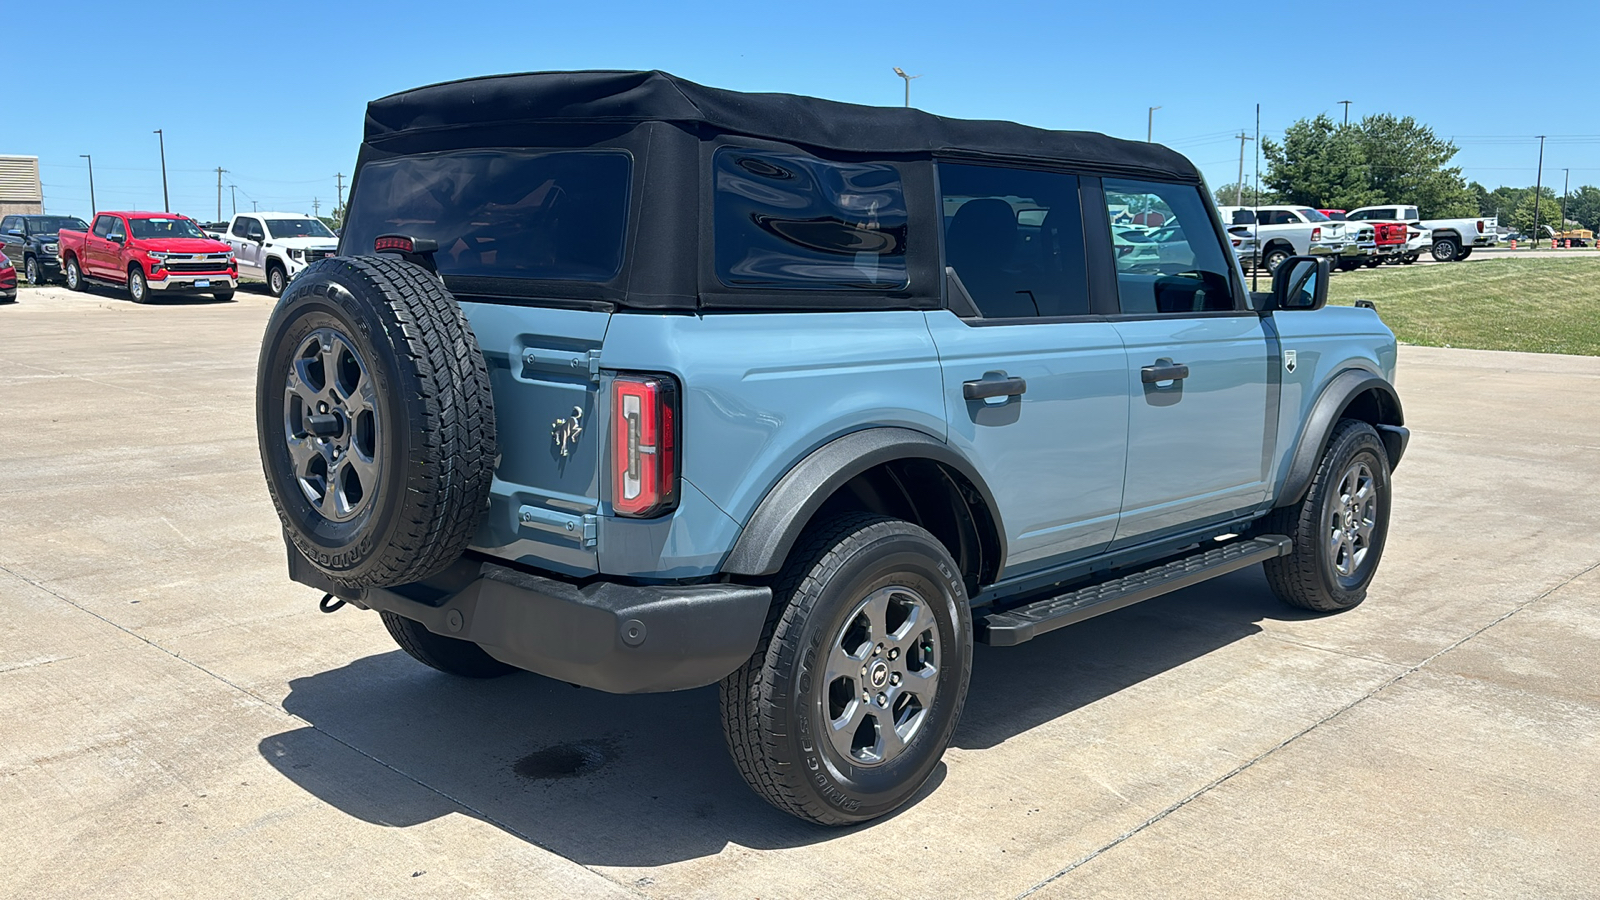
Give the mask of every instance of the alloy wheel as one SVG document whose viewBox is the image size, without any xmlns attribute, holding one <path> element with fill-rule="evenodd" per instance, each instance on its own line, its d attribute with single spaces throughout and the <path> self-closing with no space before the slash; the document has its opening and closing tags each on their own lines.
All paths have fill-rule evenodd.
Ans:
<svg viewBox="0 0 1600 900">
<path fill-rule="evenodd" d="M 1331 565 L 1339 577 L 1345 579 L 1356 578 L 1372 549 L 1378 514 L 1378 489 L 1372 469 L 1365 461 L 1357 460 L 1348 467 L 1340 479 L 1336 493 L 1329 497 L 1329 512 L 1325 524 Z"/>
<path fill-rule="evenodd" d="M 25 264 L 25 277 L 28 282 L 36 285 L 41 283 L 38 271 L 39 268 L 36 260 L 30 257 Z"/>
<path fill-rule="evenodd" d="M 336 522 L 350 521 L 368 507 L 376 493 L 380 474 L 379 449 L 380 422 L 376 391 L 369 370 L 350 338 L 334 328 L 323 327 L 308 334 L 291 360 L 286 379 L 284 412 L 285 440 L 297 482 L 305 497 L 324 518 Z"/>
<path fill-rule="evenodd" d="M 895 759 L 913 741 L 927 720 L 934 701 L 942 659 L 938 629 L 929 602 L 913 589 L 893 584 L 870 593 L 848 615 L 828 646 L 820 703 L 830 743 L 840 756 L 858 766 L 875 767 Z"/>
</svg>

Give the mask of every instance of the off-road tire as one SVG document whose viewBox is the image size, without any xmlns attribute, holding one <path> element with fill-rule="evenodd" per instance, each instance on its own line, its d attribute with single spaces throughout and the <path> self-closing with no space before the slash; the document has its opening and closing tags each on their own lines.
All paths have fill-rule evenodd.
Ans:
<svg viewBox="0 0 1600 900">
<path fill-rule="evenodd" d="M 286 271 L 281 265 L 275 262 L 269 262 L 265 272 L 268 291 L 273 297 L 281 297 L 287 288 L 289 281 Z"/>
<path fill-rule="evenodd" d="M 398 646 L 414 659 L 441 672 L 462 677 L 484 679 L 499 677 L 519 670 L 492 657 L 474 642 L 434 634 L 418 622 L 388 611 L 381 611 L 380 615 L 387 630 Z"/>
<path fill-rule="evenodd" d="M 76 257 L 71 257 L 66 261 L 64 276 L 67 287 L 71 290 L 79 292 L 87 290 L 85 280 L 79 263 Z"/>
<path fill-rule="evenodd" d="M 1370 423 L 1345 418 L 1336 425 L 1308 491 L 1300 503 L 1274 510 L 1256 530 L 1262 533 L 1287 534 L 1294 539 L 1292 554 L 1264 562 L 1264 571 L 1273 593 L 1288 605 L 1320 612 L 1335 612 L 1350 609 L 1362 602 L 1381 559 L 1389 523 L 1391 494 L 1389 457 L 1381 439 Z M 1328 536 L 1332 505 L 1340 503 L 1340 481 L 1356 461 L 1366 462 L 1376 484 L 1376 522 L 1365 559 L 1350 577 L 1342 577 L 1334 567 Z"/>
<path fill-rule="evenodd" d="M 1431 255 L 1436 262 L 1450 262 L 1456 260 L 1461 248 L 1454 238 L 1440 238 L 1435 240 L 1431 246 Z"/>
<path fill-rule="evenodd" d="M 811 526 L 794 547 L 774 584 L 774 602 L 758 646 L 748 662 L 720 682 L 720 702 L 726 742 L 737 769 L 755 792 L 776 807 L 800 818 L 826 825 L 849 825 L 887 814 L 912 798 L 930 777 L 949 743 L 965 700 L 971 668 L 972 627 L 963 580 L 947 549 L 925 530 L 905 521 L 855 512 Z M 855 766 L 837 752 L 825 735 L 824 678 L 815 676 L 825 660 L 826 645 L 857 603 L 880 585 L 913 582 L 925 592 L 939 638 L 938 683 L 925 721 L 899 754 L 873 767 Z"/>
<path fill-rule="evenodd" d="M 485 513 L 497 454 L 494 411 L 487 367 L 475 337 L 459 306 L 437 277 L 417 265 L 385 257 L 335 257 L 317 261 L 292 282 L 269 319 L 258 365 L 257 414 L 259 448 L 269 492 L 289 539 L 310 563 L 342 586 L 379 587 L 413 583 L 435 574 L 460 556 Z M 288 445 L 289 373 L 294 359 L 315 331 L 343 336 L 373 381 L 372 410 L 376 411 L 373 487 L 349 520 L 324 515 L 297 476 Z"/>
<path fill-rule="evenodd" d="M 128 273 L 126 288 L 129 296 L 135 303 L 144 304 L 151 300 L 148 281 L 140 266 L 130 266 Z"/>
</svg>

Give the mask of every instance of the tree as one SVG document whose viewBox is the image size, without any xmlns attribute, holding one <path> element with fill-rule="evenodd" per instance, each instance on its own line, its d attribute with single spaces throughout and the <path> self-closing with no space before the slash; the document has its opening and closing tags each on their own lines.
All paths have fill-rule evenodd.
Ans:
<svg viewBox="0 0 1600 900">
<path fill-rule="evenodd" d="M 1536 239 L 1547 239 L 1551 233 L 1546 228 L 1557 231 L 1561 230 L 1559 223 L 1561 212 L 1560 199 L 1542 192 L 1537 198 L 1530 190 L 1525 198 L 1512 215 L 1512 225 L 1519 231 Z M 1536 206 L 1538 211 L 1539 232 L 1534 234 Z"/>
<path fill-rule="evenodd" d="M 1356 128 L 1362 158 L 1367 167 L 1370 189 L 1388 202 L 1415 204 L 1425 218 L 1439 218 L 1476 215 L 1479 211 L 1479 204 L 1461 176 L 1461 168 L 1447 165 L 1459 150 L 1451 141 L 1437 138 L 1432 130 L 1411 117 L 1400 118 L 1384 113 L 1364 117 Z"/>
<path fill-rule="evenodd" d="M 1271 195 L 1247 184 L 1240 192 L 1238 183 L 1229 183 L 1218 188 L 1213 192 L 1218 206 L 1234 206 L 1238 205 L 1249 206 L 1264 205 L 1274 203 L 1276 199 Z M 1235 202 L 1241 193 L 1243 198 Z"/>
<path fill-rule="evenodd" d="M 1567 217 L 1579 223 L 1584 228 L 1594 231 L 1600 231 L 1600 188 L 1587 185 L 1575 190 L 1569 195 L 1567 205 Z"/>
<path fill-rule="evenodd" d="M 1384 197 L 1371 188 L 1358 128 L 1336 126 L 1331 118 L 1324 114 L 1310 120 L 1302 119 L 1289 127 L 1281 144 L 1268 138 L 1263 138 L 1262 149 L 1269 168 L 1263 184 L 1286 203 L 1307 205 L 1312 207 L 1351 209 L 1384 201 Z"/>
</svg>

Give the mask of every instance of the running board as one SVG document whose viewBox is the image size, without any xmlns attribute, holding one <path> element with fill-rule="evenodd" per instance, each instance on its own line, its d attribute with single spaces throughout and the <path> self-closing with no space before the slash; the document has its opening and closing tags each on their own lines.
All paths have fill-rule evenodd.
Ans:
<svg viewBox="0 0 1600 900">
<path fill-rule="evenodd" d="M 1266 560 L 1287 555 L 1294 549 L 1292 539 L 1281 535 L 1266 535 L 1251 539 L 1236 541 L 1056 596 L 985 615 L 980 612 L 975 623 L 977 641 L 995 646 L 1014 646 L 1051 631 L 1232 572 Z"/>
</svg>

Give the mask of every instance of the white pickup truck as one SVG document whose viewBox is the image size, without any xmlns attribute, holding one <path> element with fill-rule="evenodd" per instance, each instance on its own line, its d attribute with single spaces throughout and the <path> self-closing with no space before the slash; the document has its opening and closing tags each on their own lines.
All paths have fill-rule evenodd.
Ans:
<svg viewBox="0 0 1600 900">
<path fill-rule="evenodd" d="M 1369 238 L 1365 247 L 1361 246 L 1358 227 L 1333 220 L 1316 209 L 1290 205 L 1252 207 L 1223 206 L 1219 208 L 1223 223 L 1232 238 L 1239 241 L 1234 250 L 1246 268 L 1257 264 L 1272 272 L 1283 260 L 1296 255 L 1331 256 L 1335 263 L 1358 261 L 1374 252 L 1375 247 Z"/>
<path fill-rule="evenodd" d="M 271 212 L 253 212 L 234 215 L 222 239 L 233 248 L 241 276 L 265 281 L 274 297 L 281 296 L 291 279 L 313 261 L 337 254 L 338 238 L 318 219 L 304 214 Z"/>
<path fill-rule="evenodd" d="M 1465 260 L 1474 248 L 1493 246 L 1498 242 L 1498 230 L 1496 217 L 1484 217 L 1426 220 L 1421 219 L 1417 206 L 1399 204 L 1362 207 L 1347 213 L 1346 219 L 1353 222 L 1403 222 L 1412 228 L 1429 234 L 1431 256 L 1438 262 Z"/>
</svg>

